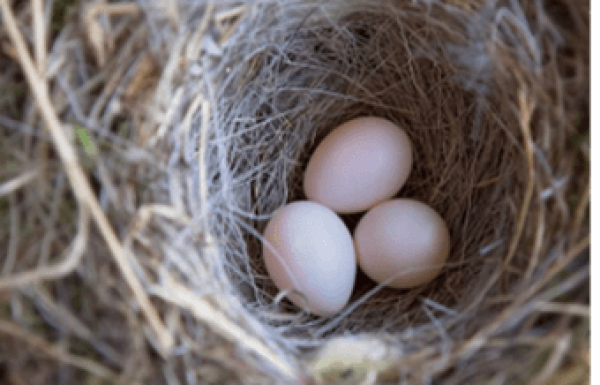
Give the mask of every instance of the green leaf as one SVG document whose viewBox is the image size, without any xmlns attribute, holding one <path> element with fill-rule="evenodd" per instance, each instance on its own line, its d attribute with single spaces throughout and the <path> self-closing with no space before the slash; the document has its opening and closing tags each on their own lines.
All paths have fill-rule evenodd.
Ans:
<svg viewBox="0 0 600 385">
<path fill-rule="evenodd" d="M 87 131 L 85 128 L 77 128 L 76 131 L 77 135 L 85 150 L 88 155 L 93 156 L 97 154 L 97 150 L 94 144 L 93 144 Z"/>
</svg>

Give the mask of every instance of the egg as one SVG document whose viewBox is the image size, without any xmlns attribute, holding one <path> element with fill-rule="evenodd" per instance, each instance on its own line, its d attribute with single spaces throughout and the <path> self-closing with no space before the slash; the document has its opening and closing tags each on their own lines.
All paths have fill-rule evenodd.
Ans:
<svg viewBox="0 0 600 385">
<path fill-rule="evenodd" d="M 305 193 L 309 200 L 321 203 L 339 213 L 354 213 L 364 211 L 375 205 L 392 197 L 399 191 L 409 176 L 412 164 L 412 152 L 410 139 L 404 131 L 388 120 L 374 117 L 362 117 L 347 122 L 336 128 L 319 144 L 309 160 L 304 176 L 303 185 Z"/>
<path fill-rule="evenodd" d="M 269 221 L 263 234 L 263 256 L 269 275 L 280 290 L 289 291 L 288 298 L 299 307 L 321 316 L 329 316 L 338 312 L 348 303 L 354 284 L 357 268 L 354 248 L 351 233 L 337 214 L 330 209 L 318 203 L 306 201 L 296 201 L 279 209 Z"/>
<path fill-rule="evenodd" d="M 384 202 L 374 207 L 361 218 L 354 232 L 354 240 L 359 266 L 367 276 L 377 282 L 393 288 L 410 288 L 427 283 L 434 279 L 439 273 L 448 256 L 450 247 L 450 236 L 446 224 L 439 214 L 426 204 L 412 199 L 397 199 Z M 386 283 L 388 279 L 392 281 Z"/>
</svg>

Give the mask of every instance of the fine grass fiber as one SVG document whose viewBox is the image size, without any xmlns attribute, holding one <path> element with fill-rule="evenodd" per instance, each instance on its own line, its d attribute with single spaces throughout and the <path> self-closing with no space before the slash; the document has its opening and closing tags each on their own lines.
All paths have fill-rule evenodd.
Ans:
<svg viewBox="0 0 600 385">
<path fill-rule="evenodd" d="M 550 0 L 284 1 L 43 1 L 24 2 L 0 0 L 0 287 L 0 383 L 15 384 L 492 384 L 579 384 L 589 382 L 589 201 L 589 47 L 590 7 L 588 1 Z M 405 129 L 414 144 L 414 169 L 398 196 L 418 199 L 432 206 L 447 222 L 452 238 L 451 254 L 441 274 L 432 283 L 409 290 L 394 290 L 378 286 L 360 273 L 349 306 L 331 318 L 314 317 L 293 306 L 268 278 L 261 254 L 261 234 L 274 211 L 288 202 L 303 199 L 302 174 L 312 150 L 335 126 L 358 116 L 383 116 Z M 342 219 L 353 229 L 361 215 L 348 215 Z"/>
</svg>

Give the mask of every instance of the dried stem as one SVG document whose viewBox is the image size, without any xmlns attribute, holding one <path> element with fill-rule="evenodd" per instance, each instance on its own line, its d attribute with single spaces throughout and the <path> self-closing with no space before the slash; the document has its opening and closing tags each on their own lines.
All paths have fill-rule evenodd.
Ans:
<svg viewBox="0 0 600 385">
<path fill-rule="evenodd" d="M 45 80 L 38 74 L 25 45 L 22 35 L 18 29 L 14 16 L 6 0 L 1 0 L 0 4 L 2 8 L 4 23 L 11 39 L 18 53 L 21 64 L 31 89 L 34 94 L 47 127 L 51 134 L 56 148 L 64 165 L 74 192 L 83 205 L 88 208 L 112 252 L 114 259 L 132 290 L 148 320 L 158 337 L 164 353 L 169 352 L 173 345 L 173 338 L 164 326 L 128 262 L 123 248 L 111 227 L 90 186 L 88 181 L 79 163 L 75 152 L 70 142 L 67 138 L 54 111 L 48 95 L 48 86 Z"/>
<path fill-rule="evenodd" d="M 67 353 L 59 346 L 52 346 L 43 339 L 28 331 L 8 321 L 0 320 L 0 333 L 4 334 L 13 338 L 16 338 L 30 345 L 33 351 L 40 352 L 63 363 L 67 364 L 100 377 L 115 381 L 117 376 L 113 371 L 93 361 L 80 357 L 75 356 Z"/>
</svg>

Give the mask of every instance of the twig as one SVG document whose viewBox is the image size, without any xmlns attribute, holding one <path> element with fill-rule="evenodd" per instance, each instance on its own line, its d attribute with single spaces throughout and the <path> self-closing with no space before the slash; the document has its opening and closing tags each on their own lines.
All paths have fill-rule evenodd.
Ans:
<svg viewBox="0 0 600 385">
<path fill-rule="evenodd" d="M 12 270 L 16 260 L 19 241 L 19 236 L 21 228 L 20 221 L 20 214 L 19 209 L 15 195 L 9 195 L 10 215 L 10 236 L 7 249 L 7 253 L 5 262 L 1 272 L 2 277 L 3 276 L 10 274 Z"/>
<path fill-rule="evenodd" d="M 250 334 L 231 321 L 225 316 L 206 301 L 185 287 L 177 283 L 167 276 L 168 285 L 169 289 L 159 288 L 157 286 L 155 293 L 164 299 L 190 311 L 196 318 L 205 323 L 214 331 L 220 334 L 222 337 L 239 344 L 271 363 L 279 372 L 282 375 L 290 379 L 296 379 L 298 376 L 294 369 L 282 358 L 276 355 L 272 352 L 258 340 L 253 338 Z"/>
<path fill-rule="evenodd" d="M 115 367 L 121 368 L 123 361 L 122 354 L 117 353 L 111 346 L 98 339 L 90 329 L 67 308 L 59 303 L 55 302 L 47 290 L 41 285 L 36 285 L 32 288 L 29 288 L 23 291 L 35 301 L 36 307 L 43 309 L 43 313 L 49 313 L 56 323 L 56 327 L 62 331 L 74 336 L 87 342 L 101 355 L 108 360 Z"/>
<path fill-rule="evenodd" d="M 216 13 L 214 18 L 215 22 L 221 24 L 225 22 L 225 20 L 230 19 L 237 18 L 241 16 L 247 9 L 247 5 L 241 5 L 239 6 L 234 8 L 228 9 L 226 9 L 217 13 Z"/>
<path fill-rule="evenodd" d="M 519 94 L 520 110 L 522 111 L 520 125 L 523 132 L 525 148 L 525 157 L 527 162 L 528 178 L 522 205 L 519 210 L 514 232 L 510 241 L 509 249 L 503 263 L 503 270 L 508 270 L 515 254 L 522 236 L 534 191 L 535 183 L 535 170 L 533 150 L 533 146 L 530 128 L 531 118 L 533 114 L 534 107 L 532 102 L 522 90 Z M 502 275 L 502 270 L 497 270 L 488 280 L 484 287 L 479 291 L 477 299 L 473 300 L 469 306 L 464 311 L 468 313 L 479 304 Z M 472 339 L 473 346 L 478 345 L 484 341 Z"/>
<path fill-rule="evenodd" d="M 109 4 L 99 3 L 89 4 L 85 6 L 83 16 L 89 41 L 94 48 L 98 63 L 102 68 L 106 64 L 107 58 L 107 48 L 111 51 L 114 43 L 115 35 L 106 33 L 102 27 L 98 19 L 98 15 L 102 14 L 110 16 L 128 14 L 135 14 L 142 10 L 136 3 L 132 2 L 128 3 Z"/>
<path fill-rule="evenodd" d="M 201 43 L 204 36 L 209 27 L 210 23 L 215 7 L 213 1 L 209 1 L 205 8 L 204 13 L 199 26 L 195 33 L 195 37 L 191 38 L 191 43 L 187 46 L 192 48 L 188 50 L 187 58 L 191 61 L 200 56 Z"/>
<path fill-rule="evenodd" d="M 556 372 L 558 368 L 563 361 L 571 345 L 572 338 L 570 334 L 567 334 L 559 340 L 552 354 L 544 367 L 534 379 L 529 383 L 536 385 L 547 384 L 551 378 Z"/>
<path fill-rule="evenodd" d="M 242 23 L 243 19 L 242 17 L 239 17 L 226 31 L 222 33 L 222 34 L 218 40 L 218 45 L 221 47 L 232 37 L 238 26 Z M 242 14 L 245 9 L 245 6 L 240 6 L 240 8 L 239 13 Z"/>
<path fill-rule="evenodd" d="M 521 90 L 519 93 L 519 103 L 521 114 L 521 118 L 520 125 L 523 133 L 525 148 L 525 156 L 527 163 L 527 170 L 528 174 L 526 187 L 522 205 L 518 215 L 515 232 L 510 244 L 508 253 L 503 266 L 507 267 L 511 262 L 515 254 L 522 235 L 534 190 L 535 182 L 535 166 L 534 161 L 533 146 L 530 127 L 531 121 L 535 107 L 532 100 Z"/>
<path fill-rule="evenodd" d="M 78 232 L 72 244 L 70 253 L 60 262 L 52 266 L 39 268 L 35 270 L 19 273 L 0 279 L 0 290 L 23 286 L 42 280 L 57 279 L 61 278 L 71 273 L 78 265 L 82 257 L 86 247 L 89 234 L 89 210 L 84 206 L 80 206 L 79 213 Z"/>
<path fill-rule="evenodd" d="M 530 298 L 560 272 L 564 270 L 568 264 L 572 262 L 572 260 L 578 256 L 589 247 L 591 240 L 590 234 L 588 234 L 576 244 L 566 252 L 565 256 L 557 261 L 555 263 L 549 271 L 540 279 L 534 282 L 531 287 L 528 288 L 523 300 L 517 304 L 521 304 Z"/>
<path fill-rule="evenodd" d="M 139 40 L 146 30 L 146 26 L 142 25 L 135 30 L 127 41 L 121 48 L 121 53 L 116 58 L 112 58 L 106 66 L 107 70 L 111 75 L 104 86 L 101 94 L 96 98 L 88 116 L 91 121 L 96 121 L 107 104 L 110 98 L 110 95 L 117 89 L 127 72 L 127 66 L 116 66 L 116 64 L 125 59 L 131 53 L 134 46 Z M 76 96 L 79 91 L 76 91 L 75 94 Z"/>
<path fill-rule="evenodd" d="M 559 313 L 577 316 L 586 317 L 590 317 L 591 312 L 589 306 L 581 304 L 573 303 L 568 303 L 560 304 L 562 303 L 540 301 L 535 304 L 535 309 L 542 312 Z"/>
<path fill-rule="evenodd" d="M 580 199 L 574 214 L 574 219 L 573 223 L 575 224 L 575 228 L 580 229 L 583 224 L 585 217 L 586 213 L 589 209 L 590 193 L 590 184 L 589 179 L 582 196 Z"/>
<path fill-rule="evenodd" d="M 173 0 L 169 0 L 167 5 L 166 6 L 170 21 L 174 27 L 175 27 L 179 26 L 180 22 L 180 10 L 178 4 L 178 2 Z"/>
<path fill-rule="evenodd" d="M 34 351 L 39 351 L 57 360 L 93 374 L 99 377 L 107 378 L 112 380 L 116 380 L 116 374 L 111 370 L 93 361 L 64 352 L 60 347 L 53 346 L 43 339 L 30 332 L 25 330 L 11 322 L 0 319 L 0 333 L 5 334 L 25 342 L 32 347 Z"/>
<path fill-rule="evenodd" d="M 22 35 L 19 30 L 13 13 L 6 0 L 0 0 L 3 13 L 3 20 L 10 37 L 18 53 L 21 65 L 46 123 L 46 127 L 50 131 L 56 149 L 61 159 L 78 200 L 89 209 L 117 264 L 138 301 L 143 312 L 158 338 L 164 354 L 171 351 L 173 344 L 173 338 L 163 324 L 131 267 L 127 261 L 127 257 L 123 248 L 102 210 L 84 173 L 80 166 L 74 149 L 65 134 L 49 99 L 48 86 L 45 80 L 40 77 L 36 70 Z"/>
<path fill-rule="evenodd" d="M 568 251 L 563 258 L 559 259 L 543 278 L 533 283 L 531 287 L 514 301 L 511 306 L 507 307 L 498 318 L 495 322 L 479 331 L 474 337 L 467 341 L 458 352 L 459 355 L 464 356 L 472 355 L 483 346 L 490 337 L 509 319 L 514 318 L 514 312 L 528 300 L 550 280 L 559 272 L 563 270 L 571 261 L 590 245 L 590 236 L 588 235 Z"/>
<path fill-rule="evenodd" d="M 24 173 L 18 177 L 11 180 L 0 185 L 0 197 L 9 194 L 14 191 L 24 186 L 30 182 L 38 175 L 38 171 L 31 171 Z"/>
<path fill-rule="evenodd" d="M 186 36 L 180 36 L 173 44 L 168 61 L 166 63 L 162 72 L 160 80 L 156 87 L 155 96 L 155 104 L 164 108 L 171 106 L 172 110 L 177 105 L 174 100 L 176 96 L 172 96 L 167 102 L 161 95 L 173 95 L 172 86 L 173 80 L 181 64 L 181 53 L 184 46 L 184 42 L 186 41 Z M 168 124 L 168 119 L 164 119 L 163 125 Z M 180 87 L 178 92 L 182 92 L 182 87 Z M 161 113 L 169 113 L 161 111 Z M 159 133 L 162 129 L 158 129 Z M 162 135 L 156 135 L 160 137 Z"/>
<path fill-rule="evenodd" d="M 200 175 L 202 179 L 200 186 L 200 208 L 202 211 L 202 215 L 204 219 L 204 225 L 208 227 L 208 219 L 206 219 L 206 212 L 208 204 L 208 191 L 207 187 L 208 171 L 205 158 L 207 153 L 210 117 L 210 105 L 208 101 L 204 101 L 202 104 L 202 123 L 199 141 L 199 152 L 198 156 Z"/>
<path fill-rule="evenodd" d="M 101 4 L 103 3 L 93 4 L 88 7 L 89 17 L 96 17 L 97 15 L 102 13 L 110 16 L 114 15 L 133 14 L 137 13 L 141 11 L 139 5 L 134 2 L 129 2 L 125 3 Z"/>
<path fill-rule="evenodd" d="M 46 61 L 46 31 L 43 10 L 43 0 L 33 0 L 33 19 L 35 35 L 35 55 L 37 63 L 37 68 L 39 75 L 43 78 L 45 78 Z"/>
<path fill-rule="evenodd" d="M 165 113 L 164 120 L 157 130 L 157 133 L 153 137 L 149 139 L 148 144 L 150 147 L 154 147 L 168 132 L 174 117 L 176 116 L 177 108 L 181 100 L 184 95 L 184 91 L 183 87 L 179 87 L 173 96 L 170 100 L 170 104 L 167 109 Z M 164 94 L 156 92 L 156 95 L 164 95 Z"/>
<path fill-rule="evenodd" d="M 57 232 L 56 225 L 58 218 L 59 212 L 66 187 L 66 175 L 61 172 L 58 176 L 54 188 L 51 206 L 49 214 L 45 221 L 45 225 L 46 231 L 42 239 L 40 251 L 40 256 L 38 260 L 37 266 L 45 266 L 47 263 L 51 253 L 51 245 L 55 238 Z"/>
</svg>

